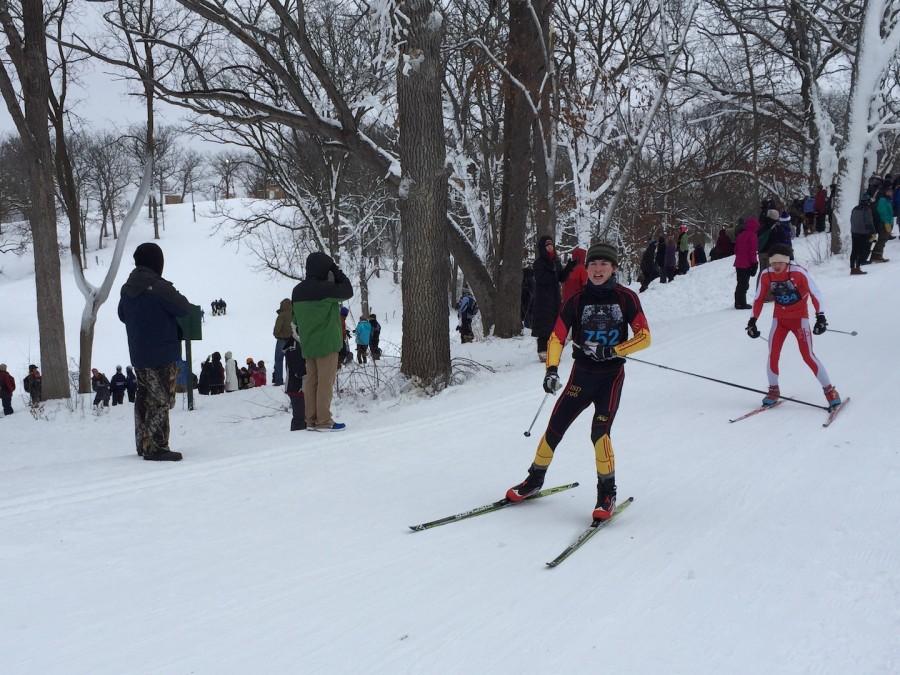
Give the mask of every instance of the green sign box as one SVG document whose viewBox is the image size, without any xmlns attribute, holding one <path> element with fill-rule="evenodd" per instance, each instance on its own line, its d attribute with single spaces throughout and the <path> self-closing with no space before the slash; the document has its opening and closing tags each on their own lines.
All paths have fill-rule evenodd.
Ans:
<svg viewBox="0 0 900 675">
<path fill-rule="evenodd" d="M 177 317 L 177 321 L 180 329 L 180 336 L 182 340 L 202 340 L 202 328 L 201 307 L 198 305 L 193 305 L 190 313 L 182 317 Z"/>
</svg>

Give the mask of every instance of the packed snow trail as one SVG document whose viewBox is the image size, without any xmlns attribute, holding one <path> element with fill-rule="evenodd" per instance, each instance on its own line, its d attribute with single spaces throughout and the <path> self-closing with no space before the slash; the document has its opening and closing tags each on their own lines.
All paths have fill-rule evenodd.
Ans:
<svg viewBox="0 0 900 675">
<path fill-rule="evenodd" d="M 557 450 L 547 485 L 578 481 L 582 486 L 501 514 L 413 535 L 407 525 L 498 499 L 524 476 L 551 406 L 545 407 L 530 439 L 521 437 L 540 401 L 542 373 L 531 338 L 454 343 L 453 352 L 496 367 L 431 399 L 337 402 L 336 410 L 349 431 L 339 434 L 290 433 L 282 394 L 274 387 L 199 399 L 197 411 L 173 410 L 173 446 L 186 454 L 181 464 L 162 466 L 140 461 L 133 449 L 131 408 L 126 404 L 98 417 L 50 404 L 46 419 L 32 420 L 16 398 L 16 415 L 2 419 L 4 461 L 0 466 L 0 673 L 448 673 L 471 672 L 774 673 L 892 673 L 900 671 L 900 540 L 900 462 L 894 369 L 889 366 L 900 321 L 891 288 L 900 287 L 900 265 L 871 266 L 869 276 L 849 278 L 845 259 L 812 269 L 827 299 L 829 325 L 860 332 L 856 337 L 825 333 L 814 344 L 842 395 L 855 400 L 830 428 L 821 428 L 825 413 L 788 403 L 732 426 L 727 420 L 759 404 L 756 395 L 635 363 L 627 365 L 622 403 L 613 430 L 620 495 L 636 495 L 641 503 L 550 574 L 544 565 L 589 524 L 595 496 L 589 414 L 576 421 Z M 748 313 L 730 309 L 734 271 L 722 260 L 640 295 L 655 339 L 646 359 L 752 386 L 765 386 L 765 344 L 743 334 Z M 268 348 L 274 311 L 285 285 L 259 281 L 245 260 L 230 253 L 234 263 L 221 273 L 235 278 L 228 312 L 266 312 L 266 322 L 237 321 L 216 325 L 203 349 L 246 343 L 248 356 Z M 825 403 L 818 385 L 789 341 L 782 357 L 781 386 L 786 395 Z M 179 230 L 185 256 L 195 256 L 208 233 L 197 224 L 195 241 Z M 383 288 L 373 296 L 385 315 L 397 311 L 396 297 Z M 5 345 L 15 329 L 26 341 L 33 328 L 22 314 L 20 324 L 0 328 Z M 114 316 L 103 310 L 97 331 L 113 331 Z M 169 234 L 176 236 L 175 211 L 167 211 Z M 565 354 L 560 375 L 567 375 L 572 360 Z M 896 242 L 888 244 L 887 257 L 900 253 Z"/>
</svg>

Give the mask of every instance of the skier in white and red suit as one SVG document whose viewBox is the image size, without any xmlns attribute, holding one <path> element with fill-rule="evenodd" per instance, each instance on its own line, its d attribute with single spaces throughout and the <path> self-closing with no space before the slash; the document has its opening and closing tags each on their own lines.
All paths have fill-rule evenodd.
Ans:
<svg viewBox="0 0 900 675">
<path fill-rule="evenodd" d="M 764 406 L 774 405 L 780 397 L 779 382 L 779 362 L 782 346 L 788 334 L 792 334 L 797 339 L 802 358 L 820 382 L 829 407 L 834 408 L 840 405 L 841 400 L 836 388 L 832 385 L 825 367 L 813 351 L 812 334 L 820 335 L 826 331 L 827 325 L 821 293 L 807 269 L 791 261 L 792 251 L 788 245 L 778 244 L 770 248 L 769 267 L 761 273 L 751 315 L 745 331 L 752 339 L 761 336 L 755 324 L 770 290 L 775 303 L 773 319 L 769 337 L 769 352 L 767 362 L 769 390 L 762 402 Z M 815 323 L 811 331 L 808 316 L 808 298 L 812 301 L 816 316 Z"/>
</svg>

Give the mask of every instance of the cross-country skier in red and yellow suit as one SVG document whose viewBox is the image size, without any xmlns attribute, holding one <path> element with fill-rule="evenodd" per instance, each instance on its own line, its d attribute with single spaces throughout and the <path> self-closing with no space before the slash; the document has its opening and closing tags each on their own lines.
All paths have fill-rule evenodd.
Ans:
<svg viewBox="0 0 900 675">
<path fill-rule="evenodd" d="M 522 501 L 540 490 L 555 450 L 569 426 L 592 403 L 594 411 L 591 427 L 591 439 L 594 446 L 598 479 L 598 500 L 592 515 L 595 520 L 606 520 L 614 514 L 616 493 L 614 456 L 610 432 L 619 403 L 624 377 L 624 356 L 648 347 L 651 341 L 650 331 L 637 294 L 616 282 L 617 254 L 615 248 L 607 244 L 592 244 L 587 255 L 587 285 L 564 304 L 549 340 L 544 388 L 547 393 L 555 393 L 560 387 L 557 370 L 567 336 L 572 333 L 574 362 L 570 378 L 554 409 L 525 481 L 509 489 L 506 496 L 512 502 Z M 628 339 L 629 326 L 634 335 Z"/>
<path fill-rule="evenodd" d="M 829 407 L 837 407 L 841 402 L 839 394 L 831 383 L 826 369 L 813 351 L 812 334 L 820 335 L 828 329 L 821 293 L 808 271 L 790 260 L 792 250 L 788 245 L 780 244 L 772 247 L 769 259 L 770 266 L 761 275 L 752 309 L 752 315 L 745 330 L 752 339 L 760 336 L 756 323 L 765 300 L 770 291 L 775 303 L 773 319 L 769 337 L 769 352 L 767 360 L 769 391 L 763 402 L 764 407 L 774 405 L 780 397 L 779 380 L 779 362 L 782 346 L 788 334 L 793 334 L 797 340 L 802 357 L 822 386 Z M 816 322 L 811 332 L 808 317 L 808 298 L 812 301 L 816 314 Z"/>
</svg>

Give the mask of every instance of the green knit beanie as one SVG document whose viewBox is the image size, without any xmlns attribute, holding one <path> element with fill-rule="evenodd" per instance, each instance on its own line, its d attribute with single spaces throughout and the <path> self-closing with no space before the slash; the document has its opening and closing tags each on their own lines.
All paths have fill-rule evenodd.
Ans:
<svg viewBox="0 0 900 675">
<path fill-rule="evenodd" d="M 586 265 L 595 260 L 605 260 L 610 262 L 614 265 L 618 266 L 618 255 L 614 246 L 604 242 L 599 242 L 591 245 L 587 252 Z"/>
</svg>

